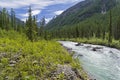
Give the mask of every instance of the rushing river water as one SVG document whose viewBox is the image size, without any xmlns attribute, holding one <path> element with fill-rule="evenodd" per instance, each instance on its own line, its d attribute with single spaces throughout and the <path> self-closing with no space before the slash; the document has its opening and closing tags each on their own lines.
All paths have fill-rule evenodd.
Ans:
<svg viewBox="0 0 120 80">
<path fill-rule="evenodd" d="M 78 58 L 80 61 L 84 69 L 91 75 L 98 80 L 120 80 L 120 50 L 116 49 L 103 46 L 95 45 L 88 44 L 84 44 L 77 46 L 75 45 L 78 43 L 67 41 L 59 41 L 62 45 L 70 49 L 75 52 L 74 57 L 74 58 Z"/>
</svg>

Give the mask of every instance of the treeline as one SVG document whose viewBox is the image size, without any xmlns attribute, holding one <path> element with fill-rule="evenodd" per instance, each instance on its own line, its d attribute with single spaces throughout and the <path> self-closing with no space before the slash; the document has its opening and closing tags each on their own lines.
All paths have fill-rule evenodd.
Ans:
<svg viewBox="0 0 120 80">
<path fill-rule="evenodd" d="M 14 11 L 13 8 L 11 9 L 10 13 L 5 9 L 7 8 L 3 8 L 0 12 L 0 29 L 3 29 L 8 31 L 9 30 L 22 31 L 20 30 L 24 27 L 23 26 L 24 23 L 18 19 L 17 19 Z"/>
<path fill-rule="evenodd" d="M 113 39 L 118 40 L 120 40 L 120 17 L 118 17 L 114 19 L 113 12 L 111 11 L 109 11 L 109 13 L 105 15 L 104 15 L 101 17 L 99 15 L 99 18 L 97 18 L 97 20 L 93 17 L 89 19 L 79 23 L 80 24 L 76 24 L 71 26 L 72 25 L 66 26 L 62 27 L 64 28 L 60 28 L 53 30 L 51 30 L 51 37 L 54 38 L 88 38 L 86 39 L 95 38 L 99 38 L 105 40 L 109 40 L 107 41 L 111 43 Z M 102 18 L 103 19 L 99 19 L 101 18 Z"/>
<path fill-rule="evenodd" d="M 18 21 L 15 15 L 15 13 L 13 9 L 11 9 L 11 14 L 9 14 L 7 10 L 4 8 L 1 10 L 0 15 L 0 29 L 3 29 L 7 31 L 9 30 L 13 30 L 24 33 L 27 35 L 28 39 L 32 41 L 32 42 L 40 39 L 44 39 L 48 40 L 58 38 L 88 38 L 86 39 L 95 38 L 99 38 L 104 40 L 108 40 L 109 43 L 111 43 L 113 39 L 118 40 L 120 40 L 120 17 L 115 17 L 113 15 L 113 11 L 111 11 L 107 14 L 106 15 L 102 15 L 102 17 L 98 16 L 99 14 L 77 24 L 73 25 L 68 25 L 61 28 L 50 30 L 46 30 L 45 27 L 45 20 L 44 16 L 40 22 L 40 26 L 38 26 L 37 20 L 37 16 L 32 16 L 32 10 L 30 6 L 28 11 L 29 15 L 28 18 L 25 23 L 21 24 L 22 23 Z M 102 19 L 99 19 L 100 18 Z M 113 19 L 114 18 L 114 21 Z"/>
<path fill-rule="evenodd" d="M 0 29 L 8 31 L 9 30 L 13 30 L 21 33 L 25 33 L 27 36 L 29 40 L 34 41 L 40 39 L 45 39 L 43 38 L 47 39 L 45 35 L 46 33 L 44 29 L 45 23 L 45 18 L 42 18 L 41 22 L 40 20 L 40 26 L 38 26 L 37 21 L 37 16 L 32 16 L 32 10 L 30 6 L 28 11 L 29 15 L 29 16 L 27 20 L 25 21 L 27 22 L 24 22 L 20 20 L 16 17 L 15 10 L 14 12 L 13 7 L 9 13 L 6 8 L 3 8 L 0 12 Z"/>
<path fill-rule="evenodd" d="M 28 12 L 29 14 L 27 21 L 26 19 L 26 25 L 25 26 L 26 32 L 25 32 L 29 40 L 34 41 L 35 41 L 41 38 L 42 39 L 47 39 L 46 36 L 46 31 L 44 30 L 45 24 L 45 18 L 43 17 L 40 22 L 40 26 L 38 26 L 37 21 L 37 16 L 32 16 L 32 10 L 30 5 Z"/>
</svg>

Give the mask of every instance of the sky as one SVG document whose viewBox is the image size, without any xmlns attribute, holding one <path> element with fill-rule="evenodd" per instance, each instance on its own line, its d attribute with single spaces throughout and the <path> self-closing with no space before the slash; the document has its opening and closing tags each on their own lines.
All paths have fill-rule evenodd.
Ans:
<svg viewBox="0 0 120 80">
<path fill-rule="evenodd" d="M 7 8 L 9 12 L 11 8 L 13 8 L 16 14 L 16 18 L 17 17 L 23 21 L 25 21 L 27 19 L 28 15 L 28 9 L 30 5 L 32 8 L 32 15 L 35 15 L 33 16 L 37 15 L 37 20 L 40 21 L 44 16 L 47 23 L 48 22 L 54 17 L 61 14 L 61 13 L 70 7 L 76 4 L 81 1 L 84 1 L 82 0 L 0 0 L 0 8 Z"/>
</svg>

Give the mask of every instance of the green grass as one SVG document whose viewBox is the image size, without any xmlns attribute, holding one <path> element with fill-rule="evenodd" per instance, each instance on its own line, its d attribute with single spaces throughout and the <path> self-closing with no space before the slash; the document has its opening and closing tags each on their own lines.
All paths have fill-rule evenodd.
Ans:
<svg viewBox="0 0 120 80">
<path fill-rule="evenodd" d="M 85 43 L 93 44 L 106 46 L 114 48 L 120 49 L 120 41 L 116 40 L 114 40 L 113 38 L 112 43 L 108 43 L 108 40 L 106 38 L 105 40 L 96 38 L 89 38 L 91 39 L 83 38 L 73 38 L 71 39 L 61 39 L 59 40 L 64 40 L 76 42 Z"/>
<path fill-rule="evenodd" d="M 0 31 L 0 67 L 0 80 L 36 80 L 44 80 L 46 79 L 51 80 L 51 73 L 55 71 L 57 68 L 57 66 L 58 64 L 65 65 L 65 64 L 70 65 L 73 67 L 71 68 L 76 68 L 80 71 L 82 76 L 87 79 L 87 77 L 85 73 L 78 62 L 72 59 L 72 58 L 64 48 L 57 42 L 53 40 L 52 41 L 48 41 L 42 40 L 35 42 L 30 42 L 26 37 L 24 34 L 20 34 L 16 32 L 12 31 L 7 31 L 9 32 L 4 31 Z M 60 74 L 61 78 L 63 78 L 62 74 L 61 76 Z"/>
</svg>

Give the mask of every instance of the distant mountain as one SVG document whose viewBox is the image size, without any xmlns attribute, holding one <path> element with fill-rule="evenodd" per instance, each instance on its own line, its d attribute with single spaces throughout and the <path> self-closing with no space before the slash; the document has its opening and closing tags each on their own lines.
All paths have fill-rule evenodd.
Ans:
<svg viewBox="0 0 120 80">
<path fill-rule="evenodd" d="M 24 25 L 25 24 L 24 21 L 23 21 L 16 17 L 16 20 L 17 24 Z"/>
<path fill-rule="evenodd" d="M 97 14 L 106 14 L 107 12 L 108 11 L 114 7 L 115 7 L 117 3 L 115 2 L 118 0 L 86 0 L 81 2 L 80 2 L 72 7 L 63 12 L 63 13 L 52 20 L 47 24 L 46 28 L 49 29 L 53 29 L 60 28 L 64 26 L 68 26 L 71 25 L 69 26 L 82 22 L 80 21 L 85 21 L 87 19 L 92 17 Z"/>
<path fill-rule="evenodd" d="M 16 23 L 23 25 L 24 25 L 24 21 L 23 21 L 16 17 L 15 20 L 16 18 Z M 9 15 L 9 18 L 11 18 L 11 15 L 7 14 Z M 0 15 L 1 13 L 1 8 L 0 10 Z"/>
</svg>

